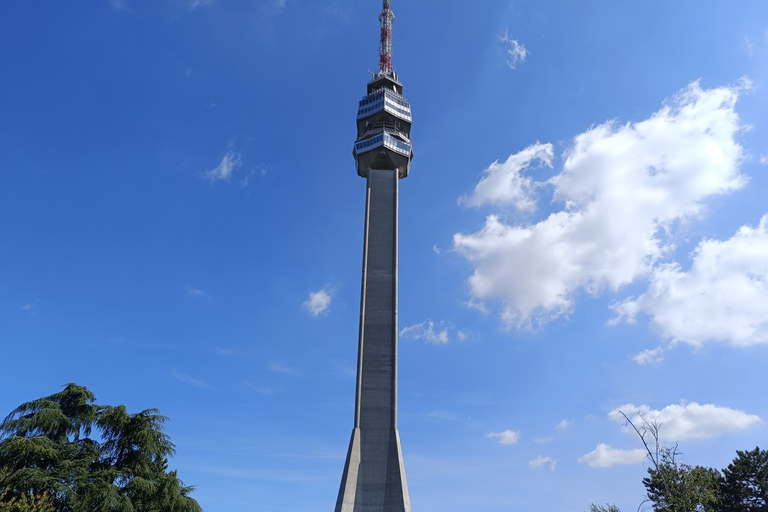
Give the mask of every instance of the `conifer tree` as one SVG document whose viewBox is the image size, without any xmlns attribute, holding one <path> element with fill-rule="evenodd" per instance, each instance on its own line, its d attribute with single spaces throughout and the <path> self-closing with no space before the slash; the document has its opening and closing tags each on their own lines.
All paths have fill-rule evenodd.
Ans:
<svg viewBox="0 0 768 512">
<path fill-rule="evenodd" d="M 19 405 L 0 425 L 0 471 L 0 490 L 6 490 L 0 502 L 19 503 L 26 496 L 46 496 L 55 512 L 203 512 L 197 502 L 188 495 L 195 489 L 183 484 L 175 471 L 168 471 L 168 460 L 175 452 L 174 445 L 162 429 L 166 419 L 154 408 L 131 414 L 122 406 L 96 405 L 94 394 L 81 385 L 69 384 L 61 392 Z"/>
</svg>

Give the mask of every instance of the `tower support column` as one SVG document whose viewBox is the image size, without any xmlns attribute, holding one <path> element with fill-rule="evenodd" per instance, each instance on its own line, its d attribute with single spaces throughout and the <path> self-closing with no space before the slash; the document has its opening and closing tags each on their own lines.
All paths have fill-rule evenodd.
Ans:
<svg viewBox="0 0 768 512">
<path fill-rule="evenodd" d="M 355 409 L 355 422 L 336 506 L 335 512 L 411 512 L 397 424 L 397 368 L 398 218 L 398 172 L 394 169 L 370 169 L 367 173 L 367 185 L 358 361 Z"/>
</svg>

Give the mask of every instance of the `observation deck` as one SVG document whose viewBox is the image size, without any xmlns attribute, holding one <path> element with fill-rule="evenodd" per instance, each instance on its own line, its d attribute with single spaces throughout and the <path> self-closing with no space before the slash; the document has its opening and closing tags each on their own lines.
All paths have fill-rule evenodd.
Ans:
<svg viewBox="0 0 768 512">
<path fill-rule="evenodd" d="M 407 177 L 411 160 L 414 154 L 410 138 L 412 119 L 410 103 L 402 96 L 402 85 L 397 79 L 396 72 L 386 73 L 379 72 L 373 74 L 373 78 L 367 87 L 368 93 L 360 100 L 356 119 L 358 135 L 353 151 L 353 155 L 356 161 L 358 176 L 367 177 L 369 169 L 390 170 L 397 171 L 399 178 Z"/>
</svg>

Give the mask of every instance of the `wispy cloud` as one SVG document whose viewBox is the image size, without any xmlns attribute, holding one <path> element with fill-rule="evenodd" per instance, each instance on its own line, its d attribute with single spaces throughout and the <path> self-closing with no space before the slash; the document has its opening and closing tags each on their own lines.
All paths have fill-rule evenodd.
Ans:
<svg viewBox="0 0 768 512">
<path fill-rule="evenodd" d="M 499 40 L 506 45 L 508 57 L 507 62 L 507 66 L 512 69 L 516 69 L 516 65 L 524 63 L 529 52 L 518 40 L 511 37 L 507 28 L 503 37 Z"/>
<path fill-rule="evenodd" d="M 22 310 L 32 314 L 37 313 L 40 302 L 41 302 L 39 298 L 34 300 L 26 303 L 21 306 Z"/>
<path fill-rule="evenodd" d="M 555 428 L 558 430 L 566 430 L 571 426 L 574 424 L 573 420 L 565 419 L 563 419 L 557 424 Z"/>
<path fill-rule="evenodd" d="M 764 154 L 760 156 L 759 160 L 761 165 L 768 165 L 768 155 Z"/>
<path fill-rule="evenodd" d="M 674 223 L 705 214 L 708 199 L 740 189 L 748 180 L 738 171 L 744 151 L 735 138 L 743 128 L 734 109 L 742 86 L 703 90 L 695 81 L 649 119 L 619 126 L 612 121 L 594 127 L 575 137 L 572 146 L 565 151 L 562 171 L 544 182 L 533 182 L 530 187 L 552 186 L 554 200 L 563 204 L 563 209 L 532 225 L 509 225 L 502 214 L 488 215 L 483 228 L 475 233 L 454 235 L 454 248 L 475 268 L 469 282 L 472 300 L 481 303 L 488 300 L 501 302 L 501 319 L 509 327 L 532 328 L 569 313 L 579 292 L 597 295 L 607 290 L 614 291 L 648 276 L 674 245 L 668 237 Z"/>
<path fill-rule="evenodd" d="M 753 57 L 754 53 L 754 43 L 752 43 L 748 36 L 744 37 L 745 42 L 745 46 L 747 50 L 750 57 Z"/>
<path fill-rule="evenodd" d="M 534 470 L 539 470 L 543 469 L 547 466 L 549 466 L 550 471 L 555 471 L 558 460 L 550 457 L 538 456 L 537 458 L 529 462 L 529 467 Z"/>
<path fill-rule="evenodd" d="M 190 0 L 188 6 L 190 10 L 195 10 L 202 7 L 212 6 L 215 4 L 215 0 Z"/>
<path fill-rule="evenodd" d="M 241 157 L 238 153 L 232 152 L 228 152 L 222 159 L 220 163 L 215 168 L 202 172 L 201 174 L 204 178 L 208 179 L 212 184 L 218 181 L 224 181 L 229 182 L 233 175 L 234 171 L 238 169 L 241 165 Z"/>
<path fill-rule="evenodd" d="M 110 0 L 110 4 L 112 8 L 115 12 L 130 12 L 130 8 L 126 1 L 127 0 Z"/>
<path fill-rule="evenodd" d="M 172 376 L 181 381 L 189 385 L 202 389 L 210 389 L 211 387 L 210 385 L 200 380 L 175 370 L 172 372 Z"/>
<path fill-rule="evenodd" d="M 585 463 L 594 468 L 605 468 L 617 465 L 627 465 L 638 464 L 645 460 L 646 452 L 642 449 L 619 449 L 613 448 L 607 444 L 601 443 L 591 452 L 586 454 L 578 459 L 578 462 Z"/>
<path fill-rule="evenodd" d="M 287 5 L 287 0 L 269 0 L 261 5 L 261 11 L 263 15 L 268 16 L 273 16 L 281 14 L 285 9 Z"/>
<path fill-rule="evenodd" d="M 195 288 L 191 286 L 187 286 L 185 290 L 188 295 L 196 297 L 202 297 L 206 295 L 207 294 L 203 291 L 199 289 Z"/>
<path fill-rule="evenodd" d="M 303 308 L 315 317 L 325 314 L 329 311 L 335 291 L 329 287 L 326 287 L 322 289 L 314 292 L 310 291 L 308 299 L 303 304 Z"/>
<path fill-rule="evenodd" d="M 506 445 L 514 445 L 519 441 L 520 437 L 520 432 L 518 431 L 506 430 L 502 432 L 490 432 L 484 435 L 485 438 L 494 439 L 498 439 L 499 444 Z"/>
<path fill-rule="evenodd" d="M 427 321 L 404 328 L 399 332 L 401 337 L 419 340 L 423 340 L 435 344 L 444 344 L 449 342 L 451 338 L 449 330 L 451 329 L 445 326 L 441 323 L 436 327 L 432 319 Z M 465 335 L 462 331 L 458 331 L 456 337 L 460 341 L 465 340 Z"/>
<path fill-rule="evenodd" d="M 273 363 L 268 367 L 271 371 L 288 375 L 298 375 L 298 371 L 293 368 L 287 366 L 281 363 Z"/>
<path fill-rule="evenodd" d="M 248 382 L 244 382 L 245 386 L 254 392 L 263 395 L 270 395 L 274 394 L 273 388 L 269 386 L 258 385 Z"/>
</svg>

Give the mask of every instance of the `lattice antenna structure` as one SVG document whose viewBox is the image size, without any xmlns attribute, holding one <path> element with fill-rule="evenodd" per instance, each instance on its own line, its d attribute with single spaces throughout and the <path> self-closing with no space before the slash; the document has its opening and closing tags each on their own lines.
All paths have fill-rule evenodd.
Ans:
<svg viewBox="0 0 768 512">
<path fill-rule="evenodd" d="M 393 70 L 392 61 L 392 31 L 393 21 L 395 17 L 391 9 L 390 0 L 383 0 L 383 8 L 380 14 L 379 18 L 381 26 L 380 53 L 380 73 L 391 74 Z"/>
</svg>

